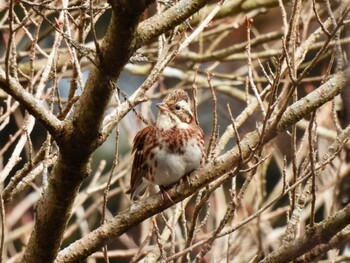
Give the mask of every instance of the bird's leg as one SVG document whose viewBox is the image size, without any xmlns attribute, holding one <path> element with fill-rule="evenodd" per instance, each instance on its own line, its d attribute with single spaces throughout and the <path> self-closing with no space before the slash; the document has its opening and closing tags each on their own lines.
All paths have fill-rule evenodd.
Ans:
<svg viewBox="0 0 350 263">
<path fill-rule="evenodd" d="M 181 183 L 184 183 L 188 185 L 186 186 L 190 186 L 192 185 L 190 180 L 190 176 L 192 172 L 190 172 L 186 174 L 180 179 Z"/>
<path fill-rule="evenodd" d="M 159 185 L 160 190 L 162 193 L 164 200 L 168 199 L 169 200 L 175 205 L 175 203 L 170 196 L 167 191 L 168 190 L 175 184 L 170 184 L 172 185 Z"/>
</svg>

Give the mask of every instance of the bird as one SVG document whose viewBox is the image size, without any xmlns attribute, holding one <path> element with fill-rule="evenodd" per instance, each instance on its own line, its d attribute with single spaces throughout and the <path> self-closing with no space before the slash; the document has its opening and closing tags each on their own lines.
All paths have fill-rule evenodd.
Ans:
<svg viewBox="0 0 350 263">
<path fill-rule="evenodd" d="M 131 195 L 130 199 L 133 200 L 143 195 L 150 184 L 157 185 L 163 190 L 179 182 L 183 177 L 188 175 L 193 171 L 199 168 L 205 162 L 204 133 L 193 113 L 191 106 L 190 99 L 186 91 L 179 89 L 169 93 L 163 100 L 163 102 L 156 105 L 159 109 L 155 123 L 144 128 L 137 133 L 133 142 L 132 153 L 134 153 L 134 157 L 131 170 L 130 186 L 126 193 Z"/>
</svg>

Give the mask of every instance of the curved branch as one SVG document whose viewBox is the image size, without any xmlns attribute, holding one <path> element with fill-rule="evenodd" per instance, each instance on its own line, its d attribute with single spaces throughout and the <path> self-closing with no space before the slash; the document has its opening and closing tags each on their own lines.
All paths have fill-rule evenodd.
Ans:
<svg viewBox="0 0 350 263">
<path fill-rule="evenodd" d="M 161 14 L 155 15 L 144 21 L 138 26 L 137 33 L 136 47 L 138 48 L 145 44 L 150 42 L 160 35 L 170 30 L 184 21 L 197 12 L 209 2 L 209 0 L 181 0 Z"/>
<path fill-rule="evenodd" d="M 48 130 L 51 135 L 55 138 L 59 135 L 61 128 L 60 130 L 61 121 L 47 109 L 40 100 L 36 98 L 30 93 L 25 90 L 21 85 L 21 84 L 11 77 L 10 77 L 8 82 L 6 79 L 6 75 L 4 71 L 0 68 L 0 86 L 4 91 L 10 95 L 24 107 L 31 114 Z"/>
<path fill-rule="evenodd" d="M 265 258 L 259 262 L 264 263 L 268 263 L 289 262 L 297 257 L 302 255 L 318 245 L 323 244 L 327 244 L 334 236 L 348 225 L 350 221 L 350 204 L 344 208 L 336 213 L 331 217 L 317 224 L 313 227 L 309 228 L 305 231 L 305 234 L 289 243 L 285 246 L 282 246 L 278 249 L 271 253 Z"/>
<path fill-rule="evenodd" d="M 159 193 L 148 198 L 134 203 L 128 208 L 103 225 L 64 249 L 59 253 L 55 263 L 79 262 L 83 260 L 106 244 L 149 217 L 158 213 L 173 205 L 173 201 L 176 203 L 184 199 L 224 174 L 230 171 L 239 164 L 242 157 L 246 157 L 251 154 L 251 150 L 262 142 L 265 144 L 272 139 L 295 123 L 315 110 L 321 105 L 330 100 L 340 93 L 345 84 L 345 76 L 349 75 L 350 70 L 347 70 L 345 74 L 342 72 L 336 74 L 328 81 L 316 90 L 292 105 L 286 111 L 277 127 L 271 126 L 266 129 L 265 137 L 261 140 L 259 131 L 255 131 L 247 134 L 240 144 L 240 150 L 236 147 L 216 159 L 195 172 L 190 176 L 190 185 L 182 183 L 168 191 L 169 196 L 172 201 L 163 198 L 163 194 Z"/>
<path fill-rule="evenodd" d="M 311 251 L 309 251 L 302 256 L 298 258 L 299 262 L 311 262 L 315 260 L 320 257 L 320 255 L 324 254 L 329 251 L 333 249 L 338 249 L 338 248 L 346 246 L 350 239 L 350 227 L 347 227 L 335 235 L 327 242 L 314 247 Z M 319 227 L 321 227 L 321 224 L 319 224 Z"/>
</svg>

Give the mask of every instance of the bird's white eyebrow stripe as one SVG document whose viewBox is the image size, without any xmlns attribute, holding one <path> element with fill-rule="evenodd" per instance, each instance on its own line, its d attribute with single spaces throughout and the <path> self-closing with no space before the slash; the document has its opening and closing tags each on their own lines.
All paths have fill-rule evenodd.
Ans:
<svg viewBox="0 0 350 263">
<path fill-rule="evenodd" d="M 188 106 L 190 105 L 187 101 L 183 100 L 182 100 L 177 103 L 177 104 L 185 108 L 185 109 L 190 107 Z"/>
<path fill-rule="evenodd" d="M 178 102 L 178 106 L 179 104 L 189 115 L 193 115 L 192 114 L 190 103 L 185 100 L 182 100 Z"/>
</svg>

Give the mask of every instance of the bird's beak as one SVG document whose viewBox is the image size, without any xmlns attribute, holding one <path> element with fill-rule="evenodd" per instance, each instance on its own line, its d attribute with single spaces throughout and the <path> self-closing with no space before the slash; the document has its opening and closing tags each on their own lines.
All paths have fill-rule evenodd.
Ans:
<svg viewBox="0 0 350 263">
<path fill-rule="evenodd" d="M 164 103 L 160 103 L 156 104 L 156 105 L 162 113 L 162 111 L 165 112 L 163 111 L 168 111 L 169 110 L 168 106 Z"/>
</svg>

